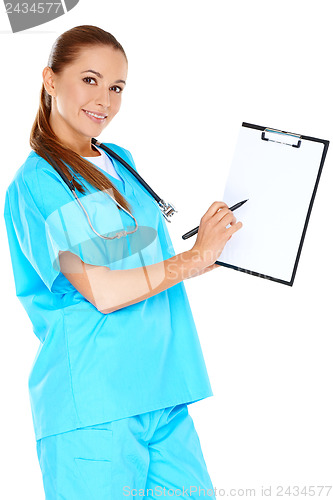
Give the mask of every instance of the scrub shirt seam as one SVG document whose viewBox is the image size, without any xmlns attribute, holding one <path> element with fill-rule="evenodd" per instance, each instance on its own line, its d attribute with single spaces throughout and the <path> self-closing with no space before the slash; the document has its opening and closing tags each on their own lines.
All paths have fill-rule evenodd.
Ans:
<svg viewBox="0 0 333 500">
<path fill-rule="evenodd" d="M 36 177 L 39 190 L 39 192 L 40 198 L 44 213 L 42 214 L 45 221 L 48 219 L 47 211 L 45 205 L 44 201 L 44 197 L 43 192 L 40 185 L 40 180 L 39 169 L 37 168 L 40 163 L 43 163 L 44 158 L 38 155 L 38 160 L 35 165 Z M 52 170 L 56 172 L 56 171 L 52 166 Z M 48 165 L 50 165 L 49 161 L 48 163 L 47 161 Z M 80 193 L 77 195 L 80 196 Z"/>
<path fill-rule="evenodd" d="M 37 183 L 39 191 L 40 198 L 44 213 L 42 214 L 45 221 L 46 224 L 46 218 L 45 214 L 46 212 L 42 190 L 40 184 L 40 182 L 37 168 L 39 164 L 42 160 L 43 158 L 40 157 L 36 163 L 35 166 L 35 168 Z M 59 275 L 59 272 L 57 272 L 57 274 L 54 278 L 52 275 L 52 278 L 50 286 L 50 292 L 56 279 Z"/>
<path fill-rule="evenodd" d="M 39 178 L 38 174 L 37 167 L 41 160 L 42 159 L 38 159 L 37 163 L 36 161 L 35 169 L 36 173 L 37 183 L 39 190 L 41 202 L 43 206 L 44 213 L 45 215 L 45 208 L 44 199 L 42 195 L 42 191 L 40 185 Z M 45 216 L 44 214 L 44 218 L 45 220 Z"/>
<path fill-rule="evenodd" d="M 40 200 L 43 207 L 44 213 L 41 212 L 39 204 L 36 201 L 36 199 L 34 195 L 31 191 L 30 187 L 25 178 L 24 173 L 23 174 L 23 181 L 26 185 L 26 187 L 32 199 L 34 204 L 42 218 L 43 218 L 44 222 L 46 222 L 45 214 L 45 210 L 44 199 L 42 195 L 42 191 L 40 186 L 38 172 L 37 167 L 39 164 L 43 159 L 44 158 L 39 157 L 35 165 L 35 173 L 37 182 L 36 183 L 38 187 Z M 50 290 L 50 292 L 52 287 L 54 280 L 55 282 L 55 277 L 53 277 L 53 275 L 51 280 L 49 280 L 50 276 L 47 276 L 47 281 L 51 283 Z M 47 286 L 48 286 L 45 280 L 39 275 L 42 280 L 46 285 Z M 59 274 L 58 272 L 57 275 Z"/>
<path fill-rule="evenodd" d="M 73 387 L 72 372 L 70 358 L 69 354 L 68 339 L 68 334 L 65 316 L 65 309 L 61 309 L 63 320 L 64 331 L 66 340 L 66 350 L 68 365 L 70 382 L 70 386 L 71 390 L 72 398 L 73 403 L 77 419 L 80 425 L 83 425 L 79 416 L 76 402 Z"/>
</svg>

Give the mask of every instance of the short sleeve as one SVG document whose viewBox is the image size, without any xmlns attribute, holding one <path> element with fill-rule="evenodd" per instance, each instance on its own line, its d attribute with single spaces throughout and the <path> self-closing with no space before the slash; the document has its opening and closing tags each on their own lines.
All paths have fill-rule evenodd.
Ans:
<svg viewBox="0 0 333 500">
<path fill-rule="evenodd" d="M 5 217 L 7 232 L 17 288 L 21 289 L 21 285 L 25 280 L 24 274 L 28 275 L 31 273 L 27 267 L 26 259 L 34 269 L 50 291 L 54 281 L 60 272 L 53 266 L 51 256 L 49 253 L 49 244 L 47 239 L 46 226 L 45 220 L 35 200 L 28 189 L 21 185 L 16 181 L 10 187 L 6 193 L 4 218 Z"/>
<path fill-rule="evenodd" d="M 111 267 L 112 263 L 117 262 L 128 254 L 128 245 L 125 238 L 117 238 L 110 240 L 104 239 L 97 235 L 91 227 L 85 214 L 84 209 L 94 229 L 100 234 L 106 236 L 113 236 L 124 229 L 124 222 L 116 206 L 106 192 L 97 190 L 93 188 L 87 193 L 77 193 L 82 208 L 59 175 L 44 159 L 16 176 L 6 192 L 5 215 L 7 226 L 12 225 L 11 238 L 15 237 L 20 250 L 50 291 L 55 280 L 60 275 L 59 251 L 69 251 L 75 254 L 88 264 Z"/>
</svg>

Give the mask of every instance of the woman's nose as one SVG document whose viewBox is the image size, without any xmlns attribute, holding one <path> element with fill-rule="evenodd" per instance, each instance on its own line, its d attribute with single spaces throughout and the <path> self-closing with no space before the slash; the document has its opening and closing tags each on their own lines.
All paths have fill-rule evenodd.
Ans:
<svg viewBox="0 0 333 500">
<path fill-rule="evenodd" d="M 110 93 L 109 89 L 102 89 L 98 96 L 96 100 L 97 103 L 105 107 L 109 107 L 110 105 Z"/>
</svg>

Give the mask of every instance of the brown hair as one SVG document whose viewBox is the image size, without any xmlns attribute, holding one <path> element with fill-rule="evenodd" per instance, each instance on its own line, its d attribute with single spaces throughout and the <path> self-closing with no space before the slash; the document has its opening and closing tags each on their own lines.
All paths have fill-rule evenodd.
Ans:
<svg viewBox="0 0 333 500">
<path fill-rule="evenodd" d="M 130 205 L 122 195 L 105 175 L 96 168 L 92 168 L 91 163 L 60 142 L 50 126 L 49 120 L 52 98 L 47 92 L 43 83 L 40 93 L 40 101 L 38 111 L 30 133 L 30 147 L 48 162 L 48 154 L 51 158 L 69 180 L 72 180 L 72 175 L 65 163 L 75 172 L 79 174 L 89 183 L 100 190 L 112 189 L 113 195 L 117 202 L 130 212 Z M 96 26 L 88 25 L 80 25 L 65 32 L 58 37 L 52 47 L 48 62 L 48 66 L 56 73 L 60 73 L 66 65 L 71 64 L 79 54 L 82 48 L 95 45 L 106 45 L 122 52 L 127 62 L 127 58 L 123 48 L 113 35 Z M 76 189 L 82 193 L 86 191 L 83 185 L 74 178 L 73 183 Z"/>
</svg>

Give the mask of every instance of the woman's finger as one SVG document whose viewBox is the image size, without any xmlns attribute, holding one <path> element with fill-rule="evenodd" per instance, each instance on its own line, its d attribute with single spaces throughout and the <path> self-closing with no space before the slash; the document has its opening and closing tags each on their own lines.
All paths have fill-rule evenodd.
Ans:
<svg viewBox="0 0 333 500">
<path fill-rule="evenodd" d="M 211 217 L 215 215 L 219 209 L 227 208 L 228 210 L 228 206 L 223 202 L 217 201 L 215 201 L 209 208 L 205 214 L 204 214 L 203 218 L 207 218 Z"/>
</svg>

